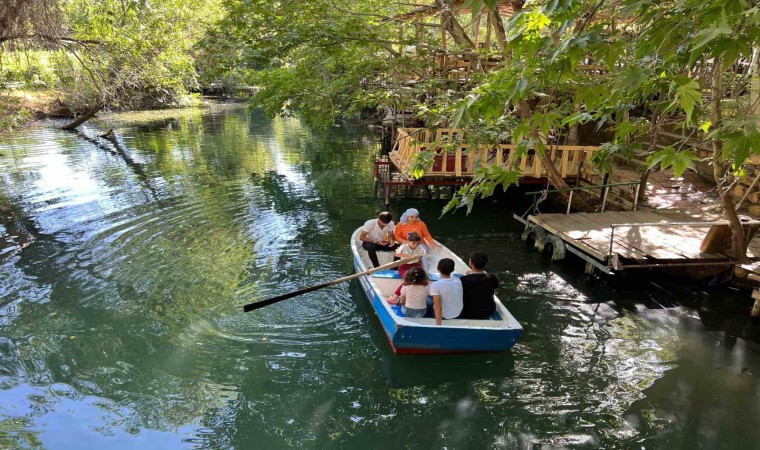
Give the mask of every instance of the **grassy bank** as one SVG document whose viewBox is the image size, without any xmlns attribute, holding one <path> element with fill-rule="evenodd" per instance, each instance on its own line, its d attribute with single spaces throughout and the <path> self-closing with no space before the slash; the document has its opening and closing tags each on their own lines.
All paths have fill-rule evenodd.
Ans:
<svg viewBox="0 0 760 450">
<path fill-rule="evenodd" d="M 51 114 L 58 108 L 58 101 L 55 91 L 34 91 L 14 90 L 12 91 L 0 92 L 0 133 L 8 132 L 18 128 L 24 125 L 34 118 Z"/>
</svg>

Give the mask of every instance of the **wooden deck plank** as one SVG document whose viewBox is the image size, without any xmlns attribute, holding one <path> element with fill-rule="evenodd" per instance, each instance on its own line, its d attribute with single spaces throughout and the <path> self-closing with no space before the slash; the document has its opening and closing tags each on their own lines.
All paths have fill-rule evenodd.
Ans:
<svg viewBox="0 0 760 450">
<path fill-rule="evenodd" d="M 678 239 L 663 231 L 661 227 L 616 227 L 616 236 L 619 230 L 632 245 L 647 253 L 651 256 L 660 259 L 698 259 L 702 257 L 698 250 L 701 239 L 691 238 Z M 603 225 L 610 225 L 614 223 L 668 223 L 661 216 L 648 212 L 609 212 L 600 214 L 588 213 L 580 213 L 585 214 Z M 633 236 L 629 232 L 637 230 Z M 720 258 L 724 259 L 726 257 L 720 254 Z"/>
<path fill-rule="evenodd" d="M 707 259 L 725 259 L 729 256 L 719 253 L 704 253 L 700 251 L 701 244 L 709 227 L 680 226 L 675 225 L 667 228 L 667 233 L 660 232 L 667 237 L 664 242 L 677 249 L 688 252 L 690 258 Z M 687 214 L 673 212 L 669 212 L 664 214 L 657 212 L 625 212 L 624 215 L 632 213 L 636 214 L 631 221 L 643 221 L 664 223 L 679 222 L 699 222 L 699 219 Z M 676 235 L 680 240 L 679 241 L 673 240 Z"/>
<path fill-rule="evenodd" d="M 545 214 L 529 217 L 529 221 L 545 228 L 547 232 L 555 234 L 571 245 L 576 247 L 601 261 L 606 262 L 608 257 L 612 224 L 639 223 L 658 223 L 697 222 L 708 219 L 671 211 L 664 212 L 644 211 L 609 211 L 602 213 Z M 639 260 L 653 259 L 678 261 L 689 260 L 694 261 L 725 260 L 731 257 L 720 253 L 703 253 L 699 251 L 701 243 L 708 228 L 685 225 L 672 225 L 670 226 L 650 226 L 616 227 L 615 231 L 613 253 L 621 257 Z M 756 271 L 760 274 L 760 262 Z"/>
<path fill-rule="evenodd" d="M 566 215 L 552 215 L 552 222 L 555 227 L 565 232 L 574 239 L 586 241 L 598 251 L 604 254 L 608 254 L 610 242 L 610 234 L 609 230 L 599 229 L 598 224 L 586 217 L 578 217 L 576 214 Z M 642 259 L 647 255 L 631 247 L 620 241 L 615 241 L 616 247 L 620 247 L 615 252 L 621 256 L 629 258 Z"/>
<path fill-rule="evenodd" d="M 616 227 L 616 236 L 618 229 L 623 233 L 639 230 L 632 240 L 636 245 L 656 249 L 657 256 L 652 250 L 647 250 L 651 255 L 660 259 L 726 259 L 726 255 L 716 254 L 703 254 L 699 250 L 702 239 L 699 231 L 687 226 L 681 227 L 671 226 L 673 227 Z M 595 217 L 599 214 L 585 213 L 603 224 L 611 223 L 668 223 L 668 220 L 655 213 L 647 212 L 610 212 L 610 214 L 602 213 L 607 217 Z M 619 219 L 625 219 L 625 222 L 615 222 Z M 631 240 L 630 234 L 625 235 Z"/>
<path fill-rule="evenodd" d="M 531 222 L 541 226 L 549 232 L 556 235 L 570 244 L 589 254 L 603 262 L 606 262 L 607 258 L 607 254 L 599 251 L 599 250 L 591 246 L 572 237 L 565 232 L 559 230 L 539 217 L 529 215 L 528 220 Z"/>
<path fill-rule="evenodd" d="M 670 247 L 651 242 L 642 231 L 641 229 L 632 236 L 628 233 L 632 232 L 632 228 L 624 227 L 616 228 L 616 236 L 615 241 L 633 248 L 650 257 L 658 259 L 684 259 L 684 255 L 673 251 Z M 609 225 L 617 220 L 612 217 L 595 217 L 599 214 L 607 214 L 605 213 L 577 213 L 594 222 L 601 228 L 606 229 L 608 233 L 612 233 Z"/>
<path fill-rule="evenodd" d="M 610 232 L 605 233 L 603 230 L 598 230 L 594 223 L 582 218 L 578 218 L 572 215 L 551 215 L 551 218 L 545 217 L 546 215 L 538 216 L 542 219 L 542 223 L 564 235 L 563 239 L 568 241 L 572 246 L 574 242 L 582 242 L 587 246 L 593 249 L 595 256 L 605 261 L 609 252 Z M 647 255 L 632 248 L 624 246 L 614 252 L 626 258 L 643 259 Z"/>
</svg>

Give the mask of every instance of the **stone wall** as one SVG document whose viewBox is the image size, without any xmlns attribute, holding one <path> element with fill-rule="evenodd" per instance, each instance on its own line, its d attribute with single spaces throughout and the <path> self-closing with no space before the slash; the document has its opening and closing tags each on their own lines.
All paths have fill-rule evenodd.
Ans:
<svg viewBox="0 0 760 450">
<path fill-rule="evenodd" d="M 746 176 L 742 177 L 739 182 L 735 187 L 732 194 L 737 203 L 748 191 L 752 183 L 760 172 L 760 156 L 755 154 L 745 166 Z M 760 217 L 760 182 L 757 183 L 749 193 L 742 206 L 742 210 L 749 212 L 750 215 Z"/>
<path fill-rule="evenodd" d="M 750 186 L 760 172 L 760 155 L 753 155 L 749 162 L 745 163 L 745 169 L 746 175 L 742 177 L 732 191 L 732 196 L 735 202 L 738 202 L 750 188 Z M 708 150 L 701 146 L 690 146 L 690 148 L 700 160 L 694 162 L 696 171 L 702 178 L 714 184 L 712 157 L 712 151 Z M 752 189 L 742 204 L 741 211 L 760 218 L 760 181 Z"/>
</svg>

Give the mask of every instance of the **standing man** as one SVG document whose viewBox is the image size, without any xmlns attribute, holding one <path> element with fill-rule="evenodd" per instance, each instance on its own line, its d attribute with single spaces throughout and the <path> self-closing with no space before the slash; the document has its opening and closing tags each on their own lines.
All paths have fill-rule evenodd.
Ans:
<svg viewBox="0 0 760 450">
<path fill-rule="evenodd" d="M 359 238 L 362 242 L 362 246 L 368 253 L 368 255 L 374 267 L 379 267 L 380 265 L 376 251 L 394 251 L 399 247 L 394 241 L 393 233 L 394 231 L 394 224 L 391 213 L 387 212 L 381 212 L 376 219 L 371 219 L 366 222 L 362 228 Z"/>
<path fill-rule="evenodd" d="M 488 261 L 488 257 L 485 253 L 476 251 L 471 253 L 469 261 L 470 270 L 463 276 L 460 279 L 463 289 L 463 311 L 459 318 L 474 319 L 489 319 L 496 309 L 494 298 L 495 293 L 498 289 L 499 283 L 498 279 L 493 275 L 485 272 L 485 267 Z"/>
<path fill-rule="evenodd" d="M 454 261 L 449 258 L 442 258 L 438 263 L 437 268 L 440 277 L 438 281 L 433 282 L 430 286 L 430 295 L 432 296 L 436 325 L 442 325 L 442 318 L 449 319 L 453 319 L 458 317 L 462 311 L 463 307 L 463 292 L 462 285 L 459 279 L 450 277 L 455 267 Z"/>
</svg>

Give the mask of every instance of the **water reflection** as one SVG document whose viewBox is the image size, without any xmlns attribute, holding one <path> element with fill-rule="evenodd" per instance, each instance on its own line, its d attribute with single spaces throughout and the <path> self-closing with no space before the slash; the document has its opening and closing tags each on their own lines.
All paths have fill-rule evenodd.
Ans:
<svg viewBox="0 0 760 450">
<path fill-rule="evenodd" d="M 379 206 L 373 197 L 372 163 L 378 146 L 359 130 L 339 129 L 317 134 L 291 118 L 272 120 L 238 105 L 215 105 L 210 108 L 108 116 L 82 129 L 83 136 L 42 127 L 0 139 L 0 224 L 0 447 L 107 448 L 248 448 L 253 444 L 262 448 L 446 447 L 450 448 L 611 447 L 687 445 L 745 448 L 760 439 L 759 431 L 734 417 L 757 416 L 759 350 L 736 336 L 744 324 L 714 318 L 733 300 L 669 283 L 586 281 L 572 265 L 552 265 L 524 245 L 508 211 L 484 206 L 468 217 L 460 213 L 439 218 L 440 202 L 400 201 L 394 208 L 417 207 L 434 234 L 460 255 L 485 248 L 491 256 L 490 270 L 503 281 L 500 297 L 526 328 L 522 341 L 511 353 L 455 356 L 395 357 L 358 284 L 335 286 L 243 315 L 241 305 L 344 275 L 353 271 L 346 240 Z M 97 137 L 113 127 L 114 140 Z"/>
</svg>

